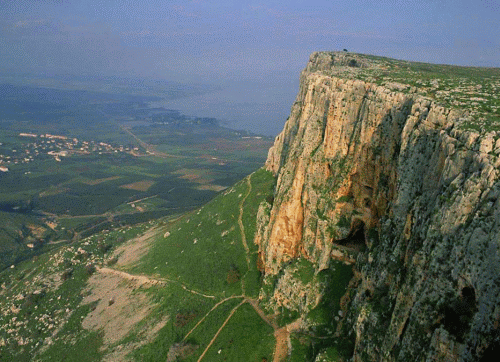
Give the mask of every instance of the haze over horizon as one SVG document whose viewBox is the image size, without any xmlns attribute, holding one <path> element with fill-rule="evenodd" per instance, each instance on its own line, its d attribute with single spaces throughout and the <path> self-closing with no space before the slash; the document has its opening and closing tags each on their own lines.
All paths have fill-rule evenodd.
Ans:
<svg viewBox="0 0 500 362">
<path fill-rule="evenodd" d="M 187 114 L 199 116 L 212 116 L 231 122 L 233 126 L 273 135 L 281 130 L 297 92 L 299 75 L 313 51 L 346 49 L 358 53 L 366 53 L 408 60 L 459 65 L 500 67 L 500 1 L 445 1 L 398 2 L 385 0 L 374 2 L 355 0 L 348 2 L 315 0 L 307 2 L 295 1 L 238 2 L 234 1 L 159 1 L 135 2 L 124 0 L 99 1 L 57 0 L 17 0 L 0 2 L 0 72 L 10 74 L 55 75 L 82 75 L 95 78 L 110 76 L 167 80 L 188 84 L 211 84 L 221 89 L 204 95 L 165 103 L 166 107 L 179 109 Z"/>
</svg>

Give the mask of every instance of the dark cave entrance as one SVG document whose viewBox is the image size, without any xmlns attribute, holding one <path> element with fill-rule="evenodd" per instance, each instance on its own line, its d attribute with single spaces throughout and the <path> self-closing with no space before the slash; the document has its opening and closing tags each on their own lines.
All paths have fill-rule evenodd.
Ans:
<svg viewBox="0 0 500 362">
<path fill-rule="evenodd" d="M 470 326 L 473 316 L 477 310 L 475 291 L 473 287 L 464 287 L 461 291 L 461 293 L 459 297 L 451 301 L 444 309 L 444 328 L 451 334 L 455 336 L 460 343 L 463 342 L 466 335 L 470 331 Z"/>
<path fill-rule="evenodd" d="M 336 243 L 337 244 L 362 251 L 366 246 L 366 228 L 364 222 L 360 220 L 354 220 L 351 226 L 351 229 L 347 237 L 343 239 L 337 240 Z"/>
</svg>

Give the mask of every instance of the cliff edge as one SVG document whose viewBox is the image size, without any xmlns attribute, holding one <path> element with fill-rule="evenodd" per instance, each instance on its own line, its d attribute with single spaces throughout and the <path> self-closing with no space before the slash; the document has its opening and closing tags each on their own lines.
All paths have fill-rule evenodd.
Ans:
<svg viewBox="0 0 500 362">
<path fill-rule="evenodd" d="M 424 72 L 422 63 L 412 63 L 348 53 L 321 52 L 312 54 L 306 68 L 301 74 L 300 89 L 284 129 L 269 152 L 266 166 L 277 178 L 273 201 L 261 204 L 258 217 L 258 230 L 255 241 L 259 247 L 260 266 L 267 275 L 279 275 L 293 259 L 304 258 L 313 263 L 316 273 L 328 268 L 334 259 L 354 264 L 354 276 L 342 301 L 342 311 L 336 334 L 353 340 L 353 361 L 407 361 L 414 360 L 485 361 L 500 350 L 500 204 L 499 199 L 500 133 L 497 129 L 498 106 L 487 108 L 476 106 L 474 99 L 488 99 L 473 92 L 487 92 L 500 84 L 499 69 L 491 69 L 478 85 L 471 75 L 484 69 L 426 65 L 432 70 Z M 453 93 L 453 89 L 463 89 L 463 93 Z M 456 103 L 466 92 L 465 101 Z M 442 86 L 457 83 L 456 88 Z"/>
</svg>

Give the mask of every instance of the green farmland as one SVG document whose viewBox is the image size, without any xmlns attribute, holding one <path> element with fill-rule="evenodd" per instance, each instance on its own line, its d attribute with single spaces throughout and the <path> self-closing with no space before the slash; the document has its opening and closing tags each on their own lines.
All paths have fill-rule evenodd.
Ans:
<svg viewBox="0 0 500 362">
<path fill-rule="evenodd" d="M 143 222 L 161 217 L 174 217 L 201 206 L 263 164 L 271 139 L 221 127 L 212 119 L 190 117 L 171 110 L 148 108 L 147 103 L 151 97 L 128 96 L 0 85 L 0 89 L 5 96 L 0 102 L 0 165 L 5 171 L 0 174 L 0 268 L 4 268 L 25 258 L 40 254 L 56 243 L 75 241 L 100 231 Z"/>
</svg>

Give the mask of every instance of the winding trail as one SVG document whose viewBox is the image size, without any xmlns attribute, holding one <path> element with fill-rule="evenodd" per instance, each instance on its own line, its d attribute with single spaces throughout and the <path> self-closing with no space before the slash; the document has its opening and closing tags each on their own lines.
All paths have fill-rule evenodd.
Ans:
<svg viewBox="0 0 500 362">
<path fill-rule="evenodd" d="M 185 290 L 193 294 L 199 295 L 204 297 L 206 298 L 215 299 L 216 297 L 217 296 L 203 294 L 203 293 L 196 291 L 192 289 L 187 288 L 183 283 L 180 283 L 181 287 Z M 174 282 L 173 279 L 172 282 Z"/>
<path fill-rule="evenodd" d="M 275 330 L 274 334 L 276 342 L 275 348 L 273 356 L 273 362 L 280 362 L 285 360 L 288 355 L 288 342 L 290 334 L 285 327 Z"/>
<path fill-rule="evenodd" d="M 240 230 L 241 237 L 242 243 L 245 249 L 245 253 L 248 269 L 249 270 L 250 270 L 251 264 L 249 256 L 250 252 L 246 239 L 243 222 L 243 207 L 246 200 L 250 194 L 252 190 L 251 179 L 251 175 L 247 177 L 247 190 L 246 194 L 241 201 L 239 205 L 239 212 L 238 223 Z"/>
<path fill-rule="evenodd" d="M 200 362 L 203 358 L 209 349 L 215 341 L 222 330 L 239 307 L 245 303 L 247 303 L 245 299 L 238 304 L 238 305 L 233 308 L 224 322 L 218 330 L 197 361 Z"/>
<path fill-rule="evenodd" d="M 276 342 L 273 354 L 273 362 L 281 362 L 287 359 L 289 351 L 289 334 L 300 327 L 300 320 L 294 322 L 280 328 L 276 321 L 273 317 L 266 315 L 264 311 L 260 308 L 258 299 L 249 297 L 245 294 L 244 277 L 241 278 L 242 294 L 230 296 L 216 302 L 212 307 L 183 337 L 182 341 L 186 341 L 191 334 L 205 321 L 211 313 L 224 303 L 232 299 L 243 299 L 229 313 L 226 318 L 203 351 L 197 361 L 202 361 L 219 336 L 222 331 L 232 317 L 242 305 L 246 303 L 250 304 L 261 319 L 273 329 Z M 168 283 L 175 283 L 188 292 L 207 298 L 215 300 L 221 296 L 208 295 L 196 290 L 189 288 L 180 281 L 167 278 L 157 278 L 144 275 L 136 275 L 117 269 L 103 266 L 96 269 L 98 273 L 114 275 L 126 280 L 132 281 L 140 287 L 162 286 Z M 243 221 L 244 205 L 252 191 L 251 175 L 246 179 L 247 189 L 244 196 L 239 203 L 238 226 L 240 230 L 241 239 L 245 252 L 245 256 L 248 268 L 247 273 L 252 269 L 249 245 L 248 247 Z"/>
<path fill-rule="evenodd" d="M 247 266 L 247 271 L 245 275 L 250 271 L 251 267 L 251 262 L 249 256 L 250 251 L 247 243 L 246 238 L 243 222 L 243 215 L 244 205 L 247 199 L 250 194 L 252 189 L 251 180 L 251 175 L 247 177 L 247 191 L 245 195 L 240 202 L 239 206 L 238 225 L 240 230 L 241 239 L 243 246 L 245 250 L 245 255 Z M 244 281 L 244 275 L 241 279 L 242 292 L 244 296 L 246 293 Z"/>
<path fill-rule="evenodd" d="M 96 267 L 96 271 L 103 274 L 109 274 L 118 276 L 124 279 L 136 282 L 141 286 L 163 285 L 167 284 L 165 280 L 156 279 L 152 278 L 142 275 L 135 275 L 119 270 L 106 267 Z"/>
<path fill-rule="evenodd" d="M 206 319 L 208 315 L 220 305 L 227 301 L 231 299 L 241 298 L 245 298 L 242 296 L 232 296 L 222 300 L 217 303 L 203 316 L 193 328 L 184 336 L 183 341 L 185 341 L 192 332 Z M 244 299 L 243 302 L 245 301 Z"/>
<path fill-rule="evenodd" d="M 153 278 L 143 275 L 131 274 L 127 272 L 111 268 L 105 267 L 97 267 L 96 270 L 97 272 L 105 274 L 110 274 L 118 276 L 124 279 L 136 282 L 141 286 L 145 286 L 147 287 L 155 285 L 164 285 L 168 283 L 175 283 L 180 284 L 181 287 L 188 292 L 207 298 L 215 300 L 216 296 L 204 294 L 200 292 L 193 289 L 188 288 L 182 283 L 176 280 L 165 278 Z M 232 299 L 231 298 L 226 299 Z"/>
<path fill-rule="evenodd" d="M 243 295 L 226 298 L 220 301 L 212 307 L 210 311 L 187 333 L 183 339 L 184 342 L 190 334 L 203 322 L 212 311 L 229 299 L 244 298 L 239 304 L 233 308 L 225 320 L 197 360 L 199 362 L 204 358 L 206 354 L 230 319 L 238 309 L 242 305 L 246 303 L 250 304 L 262 320 L 268 324 L 273 329 L 276 340 L 275 348 L 273 354 L 273 362 L 281 362 L 285 360 L 289 352 L 289 338 L 291 332 L 299 328 L 301 321 L 296 321 L 280 328 L 274 319 L 268 317 L 260 307 L 257 299 L 250 298 L 246 296 L 244 282 L 242 277 L 241 282 Z M 248 268 L 247 271 L 251 270 L 250 250 L 247 243 L 243 221 L 243 217 L 244 205 L 252 190 L 251 175 L 247 179 L 247 190 L 239 205 L 238 227 L 239 226 L 242 243 L 245 250 L 245 255 Z"/>
<path fill-rule="evenodd" d="M 276 322 L 268 317 L 264 312 L 258 305 L 258 300 L 254 299 L 247 298 L 246 301 L 251 305 L 261 318 L 263 320 L 276 331 L 277 329 L 278 331 L 279 327 Z"/>
</svg>

